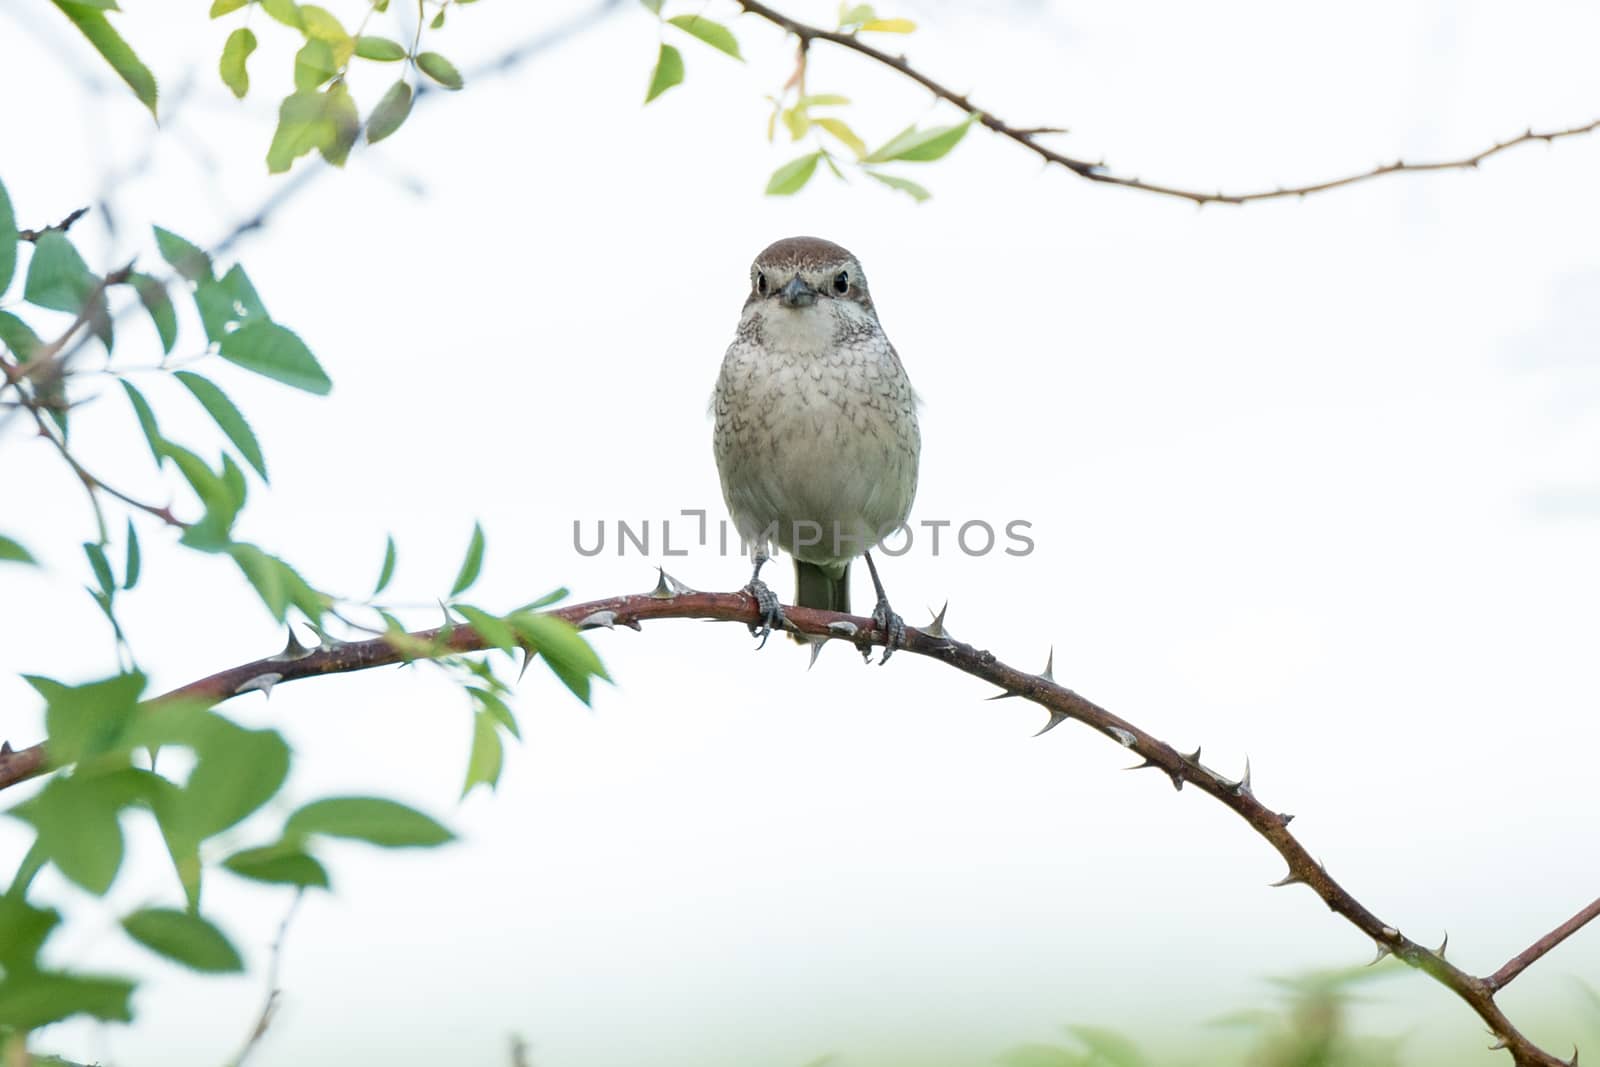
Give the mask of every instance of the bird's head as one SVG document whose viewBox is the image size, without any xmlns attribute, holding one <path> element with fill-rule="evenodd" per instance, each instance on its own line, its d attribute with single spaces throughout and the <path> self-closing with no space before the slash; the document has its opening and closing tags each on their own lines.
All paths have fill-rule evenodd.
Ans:
<svg viewBox="0 0 1600 1067">
<path fill-rule="evenodd" d="M 751 287 L 746 309 L 759 305 L 784 308 L 794 311 L 813 307 L 830 301 L 853 305 L 850 312 L 871 311 L 872 306 L 865 275 L 855 256 L 841 246 L 819 238 L 801 236 L 779 240 L 762 251 L 751 266 Z"/>
</svg>

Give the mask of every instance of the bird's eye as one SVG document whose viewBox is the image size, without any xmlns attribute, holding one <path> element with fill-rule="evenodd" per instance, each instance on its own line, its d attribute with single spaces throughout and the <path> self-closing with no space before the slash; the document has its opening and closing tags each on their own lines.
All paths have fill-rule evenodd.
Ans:
<svg viewBox="0 0 1600 1067">
<path fill-rule="evenodd" d="M 765 296 L 768 291 L 768 284 L 764 272 L 757 272 L 756 285 L 756 290 L 759 295 Z"/>
<path fill-rule="evenodd" d="M 833 288 L 836 294 L 843 295 L 848 293 L 850 285 L 850 280 L 848 272 L 840 271 L 833 280 Z"/>
</svg>

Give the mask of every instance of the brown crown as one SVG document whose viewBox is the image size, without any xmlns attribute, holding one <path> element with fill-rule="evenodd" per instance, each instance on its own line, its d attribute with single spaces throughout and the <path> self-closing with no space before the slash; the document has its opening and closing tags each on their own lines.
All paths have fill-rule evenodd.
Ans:
<svg viewBox="0 0 1600 1067">
<path fill-rule="evenodd" d="M 809 236 L 798 236 L 779 240 L 770 245 L 757 256 L 756 263 L 765 268 L 785 268 L 799 270 L 816 270 L 854 259 L 849 251 L 831 241 Z"/>
</svg>

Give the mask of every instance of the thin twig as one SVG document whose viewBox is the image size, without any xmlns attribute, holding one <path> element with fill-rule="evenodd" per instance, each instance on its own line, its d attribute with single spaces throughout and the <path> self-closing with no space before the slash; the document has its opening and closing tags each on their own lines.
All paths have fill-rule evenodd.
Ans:
<svg viewBox="0 0 1600 1067">
<path fill-rule="evenodd" d="M 231 1067 L 241 1067 L 269 1029 L 281 997 L 279 975 L 283 950 L 290 925 L 302 900 L 303 888 L 296 892 L 281 922 L 271 948 L 264 1003 L 258 1019 L 244 1045 L 231 1063 Z"/>
<path fill-rule="evenodd" d="M 1517 955 L 1484 981 L 1493 992 L 1502 989 L 1527 968 L 1585 925 L 1600 916 L 1600 898 L 1597 898 L 1573 916 Z"/>
<path fill-rule="evenodd" d="M 1033 140 L 1037 134 L 1058 131 L 1041 127 L 1015 127 L 973 104 L 965 94 L 955 92 L 909 64 L 904 56 L 890 54 L 863 42 L 857 35 L 827 29 L 797 21 L 756 0 L 735 0 L 743 11 L 757 16 L 797 36 L 804 47 L 819 39 L 857 53 L 893 69 L 966 113 L 977 113 L 977 121 L 998 134 L 1015 141 L 1048 162 L 1059 165 L 1087 180 L 1187 200 L 1197 204 L 1216 203 L 1241 204 L 1257 201 L 1308 195 L 1393 174 L 1476 168 L 1485 159 L 1519 145 L 1535 141 L 1551 142 L 1600 130 L 1600 119 L 1568 128 L 1544 131 L 1528 128 L 1523 133 L 1471 155 L 1452 160 L 1411 163 L 1399 160 L 1357 173 L 1302 186 L 1275 188 L 1242 193 L 1206 192 L 1150 182 L 1109 172 L 1104 161 L 1092 162 L 1047 148 Z"/>
<path fill-rule="evenodd" d="M 1292 817 L 1265 806 L 1253 793 L 1248 764 L 1240 779 L 1230 779 L 1201 764 L 1199 749 L 1187 755 L 1055 681 L 1049 668 L 1035 675 L 1007 665 L 988 652 L 949 637 L 941 618 L 925 629 L 907 629 L 904 651 L 934 659 L 1001 687 L 1000 696 L 1021 698 L 1042 706 L 1050 717 L 1042 733 L 1071 718 L 1142 757 L 1133 769 L 1154 768 L 1166 775 L 1178 790 L 1189 783 L 1233 811 L 1272 846 L 1286 862 L 1289 873 L 1275 885 L 1304 884 L 1330 908 L 1373 940 L 1380 956 L 1392 954 L 1451 990 L 1489 1026 L 1497 1046 L 1510 1052 L 1517 1067 L 1571 1067 L 1568 1063 L 1541 1049 L 1511 1023 L 1495 1002 L 1492 982 L 1462 971 L 1437 951 L 1413 941 L 1365 907 L 1329 873 L 1287 829 Z M 282 653 L 214 674 L 157 697 L 146 706 L 175 702 L 211 704 L 247 692 L 310 677 L 368 669 L 403 662 L 420 647 L 437 657 L 487 650 L 481 635 L 461 624 L 414 633 L 409 641 L 374 640 L 328 644 L 307 650 L 294 643 Z M 759 616 L 756 602 L 750 594 L 687 591 L 664 580 L 653 592 L 570 605 L 547 612 L 584 629 L 626 627 L 638 629 L 643 621 L 675 618 L 754 623 Z M 791 630 L 819 637 L 842 637 L 864 648 L 884 642 L 870 619 L 800 607 L 784 608 Z M 42 744 L 19 751 L 0 750 L 0 789 L 48 769 Z M 1582 923 L 1576 918 L 1557 931 L 1563 937 Z"/>
<path fill-rule="evenodd" d="M 59 222 L 39 229 L 21 229 L 16 233 L 19 240 L 29 242 L 35 242 L 46 233 L 53 232 L 65 233 L 72 225 L 91 210 L 87 205 L 73 211 Z"/>
</svg>

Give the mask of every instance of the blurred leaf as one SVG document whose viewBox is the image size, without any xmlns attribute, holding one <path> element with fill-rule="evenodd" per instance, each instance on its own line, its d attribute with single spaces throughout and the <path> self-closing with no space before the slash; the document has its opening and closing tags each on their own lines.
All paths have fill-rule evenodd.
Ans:
<svg viewBox="0 0 1600 1067">
<path fill-rule="evenodd" d="M 477 580 L 481 569 L 485 547 L 485 540 L 480 523 L 475 523 L 467 551 L 449 595 L 453 597 L 465 591 Z"/>
<path fill-rule="evenodd" d="M 13 208 L 3 183 L 0 183 L 0 295 L 4 294 L 14 276 L 17 256 L 18 233 Z"/>
<path fill-rule="evenodd" d="M 327 113 L 327 102 L 323 94 L 309 89 L 303 89 L 284 98 L 279 107 L 279 118 L 267 155 L 269 173 L 281 173 L 287 171 L 296 159 L 322 147 L 333 139 L 337 132 L 331 118 Z"/>
<path fill-rule="evenodd" d="M 331 382 L 313 355 L 296 334 L 274 322 L 250 322 L 226 336 L 221 343 L 220 352 L 223 358 L 240 366 L 293 387 L 319 395 L 326 395 L 331 389 Z"/>
<path fill-rule="evenodd" d="M 846 146 L 859 158 L 863 157 L 867 152 L 866 145 L 844 121 L 831 117 L 818 117 L 811 120 L 818 126 L 824 129 Z"/>
<path fill-rule="evenodd" d="M 169 799 L 168 821 L 184 836 L 200 841 L 233 827 L 276 796 L 288 775 L 291 750 L 275 729 L 247 729 L 214 712 L 198 708 L 182 709 L 164 707 L 158 716 L 142 716 L 135 725 L 134 738 L 147 745 L 179 744 L 193 751 L 196 761 L 184 787 Z"/>
<path fill-rule="evenodd" d="M 996 1062 L 1005 1067 L 1092 1067 L 1092 1060 L 1082 1054 L 1056 1047 L 1039 1044 L 1025 1044 L 1009 1049 L 996 1058 Z"/>
<path fill-rule="evenodd" d="M 96 289 L 99 279 L 91 271 L 66 236 L 57 231 L 48 231 L 37 238 L 24 285 L 24 299 L 40 307 L 74 313 L 81 311 L 85 301 Z"/>
<path fill-rule="evenodd" d="M 323 7 L 303 3 L 299 8 L 300 26 L 308 38 L 324 41 L 334 48 L 340 67 L 347 60 L 354 45 L 354 41 L 333 14 Z"/>
<path fill-rule="evenodd" d="M 222 932 L 207 920 L 196 914 L 165 908 L 145 908 L 124 917 L 121 924 L 131 937 L 153 951 L 197 971 L 211 973 L 229 973 L 243 971 L 243 962 L 237 951 Z"/>
<path fill-rule="evenodd" d="M 0 984 L 0 1028 L 8 1027 L 23 1032 L 80 1014 L 107 1021 L 129 1022 L 133 1019 L 129 1002 L 135 983 L 124 979 L 51 971 L 9 972 Z"/>
<path fill-rule="evenodd" d="M 162 464 L 166 442 L 160 433 L 152 410 L 141 392 L 126 379 L 119 379 L 119 383 L 127 394 L 136 414 L 137 419 L 158 467 Z"/>
<path fill-rule="evenodd" d="M 140 301 L 146 310 L 155 326 L 165 354 L 170 354 L 177 338 L 177 322 L 175 309 L 164 285 L 150 275 L 135 272 L 130 274 L 130 282 L 134 287 Z"/>
<path fill-rule="evenodd" d="M 645 101 L 648 104 L 670 88 L 681 83 L 684 78 L 684 65 L 681 54 L 675 47 L 664 43 L 660 45 L 657 63 L 652 73 Z"/>
<path fill-rule="evenodd" d="M 360 35 L 355 41 L 354 54 L 365 59 L 383 62 L 402 60 L 408 55 L 405 47 L 399 43 L 383 36 L 369 35 Z"/>
<path fill-rule="evenodd" d="M 836 94 L 815 94 L 811 95 L 804 95 L 797 99 L 795 106 L 808 108 L 815 106 L 841 106 L 850 104 L 850 98 Z"/>
<path fill-rule="evenodd" d="M 514 650 L 517 646 L 515 633 L 509 624 L 499 617 L 470 605 L 456 603 L 453 608 L 466 619 L 468 624 L 484 641 L 490 647 L 507 651 Z"/>
<path fill-rule="evenodd" d="M 395 570 L 397 559 L 396 547 L 392 535 L 388 535 L 386 542 L 385 555 L 377 582 L 372 595 L 375 597 L 382 593 L 392 580 Z"/>
<path fill-rule="evenodd" d="M 367 143 L 377 143 L 394 133 L 403 123 L 411 110 L 413 99 L 413 89 L 403 78 L 390 87 L 374 108 L 370 116 L 366 131 Z"/>
<path fill-rule="evenodd" d="M 116 585 L 109 562 L 102 545 L 94 542 L 84 542 L 83 547 L 100 590 L 109 598 L 114 592 Z"/>
<path fill-rule="evenodd" d="M 35 351 L 43 342 L 33 330 L 22 320 L 10 312 L 0 310 L 0 344 L 4 344 L 17 358 L 19 362 L 26 363 L 32 359 Z"/>
<path fill-rule="evenodd" d="M 558 587 L 534 601 L 520 607 L 510 614 L 536 612 L 555 603 L 567 597 L 571 591 L 564 587 Z"/>
<path fill-rule="evenodd" d="M 795 159 L 778 168 L 771 177 L 765 191 L 767 195 L 792 195 L 804 187 L 813 175 L 822 156 L 822 152 L 816 152 Z"/>
<path fill-rule="evenodd" d="M 899 176 L 888 174 L 868 168 L 862 168 L 867 175 L 892 188 L 906 193 L 919 203 L 923 202 L 930 198 L 932 194 L 919 184 Z"/>
<path fill-rule="evenodd" d="M 937 160 L 949 152 L 965 135 L 976 118 L 976 112 L 961 123 L 951 126 L 935 127 L 923 130 L 911 126 L 868 155 L 865 161 L 875 163 L 896 160 L 916 162 L 927 162 Z"/>
<path fill-rule="evenodd" d="M 268 481 L 264 459 L 258 440 L 241 412 L 218 386 L 200 375 L 189 371 L 177 371 L 174 376 L 192 393 L 244 458 L 261 477 L 264 482 Z"/>
<path fill-rule="evenodd" d="M 222 278 L 219 283 L 235 303 L 234 316 L 242 320 L 254 318 L 266 319 L 270 317 L 242 266 L 235 262 Z"/>
<path fill-rule="evenodd" d="M 1115 1031 L 1101 1027 L 1081 1025 L 1065 1026 L 1066 1031 L 1083 1043 L 1099 1060 L 1103 1060 L 1110 1067 L 1147 1067 L 1147 1062 L 1132 1040 Z"/>
<path fill-rule="evenodd" d="M 336 82 L 327 89 L 325 95 L 326 113 L 334 131 L 328 141 L 319 146 L 319 150 L 326 161 L 333 166 L 342 167 L 361 130 L 361 124 L 357 107 L 345 81 Z"/>
<path fill-rule="evenodd" d="M 87 758 L 128 748 L 126 735 L 146 683 L 144 675 L 131 671 L 93 682 L 70 686 L 42 676 L 24 676 L 24 680 L 46 700 L 46 728 L 51 766 L 65 766 Z"/>
<path fill-rule="evenodd" d="M 718 22 L 695 15 L 677 15 L 666 20 L 671 24 L 718 50 L 742 61 L 743 59 L 735 36 L 727 27 Z"/>
<path fill-rule="evenodd" d="M 559 617 L 534 613 L 515 613 L 507 618 L 519 636 L 535 651 L 545 659 L 552 671 L 582 702 L 589 704 L 591 697 L 591 679 L 597 677 L 609 681 L 609 676 L 598 656 L 572 625 Z"/>
<path fill-rule="evenodd" d="M 210 19 L 215 19 L 246 6 L 251 0 L 213 0 L 209 13 Z"/>
<path fill-rule="evenodd" d="M 465 797 L 479 784 L 487 785 L 492 791 L 496 786 L 503 766 L 503 744 L 494 718 L 486 712 L 479 711 L 473 715 L 473 736 L 465 779 L 461 795 Z"/>
<path fill-rule="evenodd" d="M 430 29 L 441 29 L 445 24 L 446 9 L 442 6 L 429 23 Z"/>
<path fill-rule="evenodd" d="M 261 6 L 265 13 L 277 21 L 297 30 L 302 29 L 299 5 L 292 0 L 260 0 Z"/>
<path fill-rule="evenodd" d="M 155 77 L 110 24 L 103 10 L 93 4 L 72 2 L 68 0 L 54 0 L 55 5 L 72 21 L 113 69 L 133 90 L 138 99 L 155 115 L 157 105 L 158 89 Z"/>
<path fill-rule="evenodd" d="M 476 687 L 468 687 L 467 691 L 479 703 L 483 710 L 487 712 L 514 737 L 520 738 L 520 727 L 510 708 L 500 696 L 488 690 Z"/>
<path fill-rule="evenodd" d="M 137 532 L 130 517 L 127 521 L 126 540 L 126 558 L 123 585 L 123 590 L 131 590 L 136 587 L 141 573 L 142 565 L 142 559 Z"/>
<path fill-rule="evenodd" d="M 416 66 L 432 80 L 449 90 L 460 90 L 463 86 L 463 79 L 455 67 L 443 56 L 434 52 L 422 52 L 415 57 Z"/>
<path fill-rule="evenodd" d="M 293 81 L 298 95 L 309 94 L 336 76 L 339 66 L 334 47 L 325 40 L 308 36 L 303 46 L 295 54 Z"/>
<path fill-rule="evenodd" d="M 651 12 L 659 16 L 664 0 L 641 0 L 642 5 Z"/>
<path fill-rule="evenodd" d="M 811 124 L 809 113 L 805 108 L 797 106 L 783 111 L 781 116 L 785 126 L 789 132 L 792 141 L 798 141 L 808 132 Z"/>
<path fill-rule="evenodd" d="M 309 585 L 290 565 L 250 544 L 236 542 L 227 545 L 224 550 L 233 558 L 277 621 L 284 621 L 288 606 L 295 606 L 311 621 L 319 624 L 327 606 L 325 598 Z"/>
<path fill-rule="evenodd" d="M 328 888 L 331 884 L 328 875 L 321 863 L 298 847 L 286 843 L 266 847 L 247 849 L 237 852 L 222 861 L 222 866 L 240 876 L 265 883 L 294 885 L 302 887 Z"/>
<path fill-rule="evenodd" d="M 0 534 L 0 561 L 30 564 L 37 564 L 29 552 L 19 543 Z"/>
<path fill-rule="evenodd" d="M 432 847 L 454 840 L 454 835 L 434 819 L 399 802 L 375 797 L 338 797 L 311 802 L 296 810 L 289 818 L 285 827 L 286 835 L 306 835 L 317 834 L 359 840 L 384 847 Z"/>
<path fill-rule="evenodd" d="M 246 61 L 258 46 L 255 34 L 247 27 L 240 27 L 231 32 L 226 40 L 219 62 L 220 78 L 236 98 L 242 99 L 247 95 L 249 83 Z"/>
<path fill-rule="evenodd" d="M 103 895 L 111 886 L 123 860 L 124 844 L 118 820 L 118 794 L 106 791 L 106 776 L 75 774 L 51 779 L 40 792 L 8 812 L 34 827 L 41 851 L 66 878 L 96 895 Z M 60 758 L 52 752 L 52 760 Z"/>
<path fill-rule="evenodd" d="M 192 282 L 208 281 L 214 277 L 210 257 L 196 246 L 169 230 L 157 226 L 153 228 L 159 252 L 163 259 L 181 275 Z"/>
<path fill-rule="evenodd" d="M 61 921 L 59 912 L 53 909 L 37 908 L 30 905 L 16 893 L 0 894 L 0 970 L 32 971 L 36 969 L 39 952 L 48 937 Z"/>
<path fill-rule="evenodd" d="M 916 28 L 915 22 L 909 19 L 901 18 L 892 18 L 888 19 L 870 19 L 861 23 L 859 27 L 859 32 L 873 32 L 907 34 L 914 32 Z"/>
</svg>

